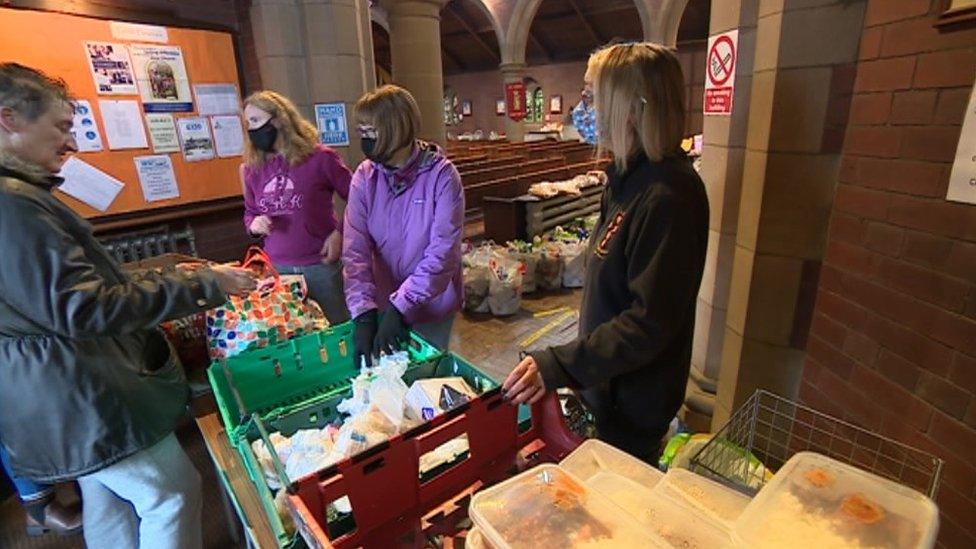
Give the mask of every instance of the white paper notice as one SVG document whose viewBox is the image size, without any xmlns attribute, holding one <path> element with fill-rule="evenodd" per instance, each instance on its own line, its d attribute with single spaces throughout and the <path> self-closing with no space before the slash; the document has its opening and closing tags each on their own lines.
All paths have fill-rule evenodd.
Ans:
<svg viewBox="0 0 976 549">
<path fill-rule="evenodd" d="M 59 186 L 59 190 L 102 212 L 106 212 L 124 186 L 122 182 L 114 178 L 91 165 L 73 156 L 67 160 L 63 166 L 59 175 L 65 180 L 63 184 Z"/>
<path fill-rule="evenodd" d="M 238 116 L 215 116 L 210 119 L 215 145 L 217 156 L 223 158 L 228 157 L 239 156 L 243 154 L 244 142 L 242 123 Z"/>
<path fill-rule="evenodd" d="M 976 204 L 976 83 L 974 85 L 963 121 L 961 135 L 958 144 L 954 163 L 952 169 L 947 194 L 947 200 L 973 204 Z"/>
<path fill-rule="evenodd" d="M 179 197 L 179 191 L 175 175 L 170 157 L 166 155 L 157 155 L 153 156 L 143 156 L 134 158 L 138 175 L 144 196 L 147 202 L 170 199 Z"/>
<path fill-rule="evenodd" d="M 238 114 L 240 107 L 237 89 L 233 84 L 201 84 L 193 86 L 196 97 L 198 113 L 201 115 L 223 115 Z"/>
<path fill-rule="evenodd" d="M 168 33 L 166 28 L 161 26 L 132 23 L 111 21 L 110 27 L 113 37 L 120 40 L 142 42 L 159 42 L 164 43 L 168 42 Z"/>
<path fill-rule="evenodd" d="M 188 161 L 208 160 L 214 158 L 214 144 L 210 132 L 209 125 L 206 118 L 198 117 L 191 118 L 180 118 L 177 122 L 184 159 Z"/>
<path fill-rule="evenodd" d="M 137 102 L 133 100 L 100 100 L 99 103 L 106 135 L 111 150 L 147 148 L 148 144 L 142 121 L 142 115 Z"/>
<path fill-rule="evenodd" d="M 77 144 L 79 152 L 90 152 L 101 151 L 103 147 L 101 138 L 90 103 L 86 100 L 77 100 L 75 103 L 75 111 L 72 129 L 72 133 Z"/>
<path fill-rule="evenodd" d="M 166 113 L 150 113 L 145 116 L 154 153 L 163 153 L 178 152 L 180 148 L 179 140 L 173 115 Z"/>
</svg>

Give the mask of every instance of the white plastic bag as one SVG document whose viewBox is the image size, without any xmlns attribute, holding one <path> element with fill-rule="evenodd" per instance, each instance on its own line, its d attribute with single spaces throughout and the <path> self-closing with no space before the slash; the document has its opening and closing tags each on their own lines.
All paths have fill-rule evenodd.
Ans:
<svg viewBox="0 0 976 549">
<path fill-rule="evenodd" d="M 489 265 L 493 247 L 488 243 L 473 249 L 463 256 L 464 308 L 472 313 L 485 313 L 489 312 L 487 300 L 491 277 Z"/>
<path fill-rule="evenodd" d="M 536 270 L 536 280 L 538 288 L 544 290 L 557 290 L 562 288 L 564 263 L 562 259 L 559 247 L 553 243 L 548 243 L 542 246 Z"/>
<path fill-rule="evenodd" d="M 491 313 L 496 316 L 509 316 L 515 314 L 521 307 L 521 297 L 523 273 L 523 266 L 521 262 L 507 255 L 497 254 L 492 257 L 491 268 L 491 278 L 489 288 L 488 303 Z"/>
<path fill-rule="evenodd" d="M 584 286 L 585 270 L 585 260 L 586 242 L 578 242 L 576 243 L 563 243 L 560 245 L 561 251 L 560 251 L 564 267 L 562 275 L 562 285 L 566 288 L 580 288 Z"/>
</svg>

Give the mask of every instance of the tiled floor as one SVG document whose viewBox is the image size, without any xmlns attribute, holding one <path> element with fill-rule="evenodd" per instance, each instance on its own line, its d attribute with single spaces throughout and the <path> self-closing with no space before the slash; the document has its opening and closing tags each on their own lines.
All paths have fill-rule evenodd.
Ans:
<svg viewBox="0 0 976 549">
<path fill-rule="evenodd" d="M 572 338 L 576 332 L 575 311 L 579 304 L 580 296 L 578 290 L 525 297 L 521 312 L 509 318 L 496 318 L 489 315 L 458 315 L 452 339 L 452 350 L 500 380 L 517 364 L 519 352 L 525 342 L 527 349 L 559 343 Z M 205 546 L 209 549 L 230 549 L 244 546 L 233 542 L 219 494 L 220 488 L 201 436 L 192 423 L 178 433 L 184 446 L 203 477 L 204 495 L 203 521 Z M 13 497 L 0 502 L 0 549 L 82 549 L 84 545 L 80 537 L 62 538 L 51 536 L 28 538 L 24 535 L 24 518 L 22 508 Z"/>
</svg>

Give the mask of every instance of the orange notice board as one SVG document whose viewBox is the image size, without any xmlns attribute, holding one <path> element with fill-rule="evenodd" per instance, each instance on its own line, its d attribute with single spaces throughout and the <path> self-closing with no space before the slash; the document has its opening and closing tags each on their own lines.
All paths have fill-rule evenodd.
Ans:
<svg viewBox="0 0 976 549">
<path fill-rule="evenodd" d="M 155 27 L 159 32 L 148 36 L 152 41 L 139 39 L 138 33 L 114 30 L 111 21 L 65 14 L 6 8 L 0 8 L 0 62 L 16 62 L 39 69 L 50 75 L 64 79 L 75 97 L 90 102 L 102 142 L 102 151 L 77 153 L 77 157 L 122 182 L 124 187 L 104 213 L 60 192 L 59 197 L 85 217 L 94 218 L 189 204 L 241 195 L 238 172 L 241 156 L 215 157 L 209 160 L 185 161 L 182 151 L 156 154 L 146 121 L 139 88 L 113 95 L 99 94 L 89 63 L 87 42 L 120 44 L 131 50 L 131 46 L 178 46 L 181 50 L 193 103 L 191 112 L 173 112 L 174 119 L 199 116 L 199 104 L 193 86 L 203 84 L 232 84 L 240 94 L 240 85 L 232 35 L 228 32 L 169 27 Z M 147 148 L 110 150 L 99 100 L 137 101 L 143 130 L 146 134 Z M 178 187 L 179 197 L 148 202 L 145 196 L 137 172 L 135 157 L 163 154 L 170 158 Z"/>
</svg>

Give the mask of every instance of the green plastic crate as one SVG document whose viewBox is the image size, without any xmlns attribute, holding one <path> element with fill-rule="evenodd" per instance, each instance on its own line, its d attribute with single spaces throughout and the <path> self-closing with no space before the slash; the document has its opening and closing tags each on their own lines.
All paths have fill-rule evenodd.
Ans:
<svg viewBox="0 0 976 549">
<path fill-rule="evenodd" d="M 273 493 L 268 485 L 263 472 L 250 444 L 261 437 L 260 428 L 264 429 L 266 433 L 279 432 L 286 436 L 290 436 L 300 429 L 321 428 L 335 421 L 341 414 L 335 409 L 339 402 L 351 394 L 351 384 L 347 384 L 342 388 L 299 405 L 282 406 L 266 414 L 256 414 L 235 433 L 235 443 L 250 478 L 257 488 L 261 500 L 271 524 L 283 547 L 291 542 L 274 510 Z M 448 353 L 411 365 L 403 377 L 408 386 L 418 379 L 454 376 L 462 377 L 479 395 L 498 386 L 498 382 L 458 356 Z M 350 526 L 340 523 L 327 525 L 341 529 Z M 282 478 L 284 485 L 296 479 Z M 282 474 L 284 466 L 279 462 Z M 436 471 L 431 471 L 430 475 L 436 475 Z"/>
<path fill-rule="evenodd" d="M 250 444 L 260 437 L 259 422 L 268 432 L 278 431 L 288 436 L 300 429 L 325 426 L 340 417 L 335 406 L 351 394 L 351 381 L 361 372 L 353 362 L 353 323 L 347 323 L 262 349 L 252 350 L 211 365 L 207 372 L 227 435 L 241 457 L 248 474 L 256 488 L 262 505 L 281 547 L 291 547 L 300 542 L 300 537 L 287 536 L 274 508 L 273 495 Z M 480 394 L 500 384 L 457 355 L 442 353 L 413 332 L 408 348 L 411 364 L 403 378 L 408 386 L 417 379 L 448 376 L 461 376 Z"/>
<path fill-rule="evenodd" d="M 252 350 L 213 364 L 208 368 L 208 376 L 225 429 L 233 446 L 237 444 L 236 431 L 249 420 L 253 412 L 263 416 L 274 411 L 296 406 L 305 406 L 319 398 L 327 398 L 335 392 L 345 389 L 353 378 L 359 374 L 359 367 L 353 363 L 353 322 L 348 322 L 321 331 L 261 349 Z M 413 333 L 412 342 L 408 349 L 412 363 L 429 361 L 438 357 L 443 353 Z"/>
</svg>

